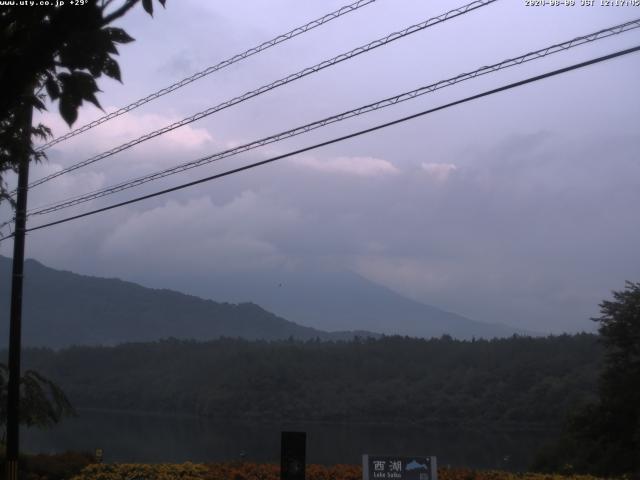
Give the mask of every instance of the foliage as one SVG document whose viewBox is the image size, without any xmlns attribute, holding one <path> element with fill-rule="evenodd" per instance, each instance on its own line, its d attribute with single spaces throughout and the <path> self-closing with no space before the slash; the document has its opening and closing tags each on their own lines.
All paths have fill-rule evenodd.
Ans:
<svg viewBox="0 0 640 480">
<path fill-rule="evenodd" d="M 29 426 L 45 427 L 53 425 L 59 422 L 63 416 L 75 415 L 75 411 L 62 390 L 55 383 L 33 370 L 27 370 L 20 380 L 20 423 Z M 9 373 L 6 365 L 0 363 L 0 427 L 5 427 L 7 418 L 7 405 L 8 379 Z"/>
<path fill-rule="evenodd" d="M 186 463 L 181 465 L 167 464 L 155 465 L 133 464 L 111 464 L 90 465 L 71 480 L 127 480 L 133 478 L 139 478 L 165 480 L 280 480 L 280 467 L 273 464 L 264 464 L 232 462 L 227 463 L 201 464 Z M 478 471 L 466 469 L 445 469 L 439 468 L 438 473 L 439 480 L 595 480 L 594 477 L 584 476 L 565 477 L 557 475 L 545 475 L 529 473 L 525 474 L 514 474 L 496 471 Z M 306 479 L 311 480 L 360 480 L 362 476 L 361 466 L 355 465 L 336 465 L 332 466 L 316 465 L 306 465 Z"/>
<path fill-rule="evenodd" d="M 90 465 L 83 470 L 79 475 L 72 478 L 72 480 L 98 479 L 105 480 L 124 480 L 137 479 L 172 480 L 197 480 L 205 478 L 209 470 L 204 465 L 187 462 L 182 464 L 98 464 Z"/>
<path fill-rule="evenodd" d="M 116 8 L 112 8 L 113 0 L 94 0 L 77 7 L 35 6 L 31 9 L 20 6 L 4 6 L 0 11 L 0 106 L 0 199 L 12 200 L 6 189 L 6 172 L 16 170 L 20 159 L 27 155 L 38 160 L 44 155 L 33 148 L 30 141 L 33 136 L 45 138 L 50 134 L 50 130 L 42 124 L 35 127 L 30 126 L 30 115 L 26 112 L 32 108 L 39 110 L 45 109 L 45 100 L 58 101 L 60 114 L 70 126 L 77 118 L 78 108 L 86 101 L 100 107 L 96 94 L 99 90 L 95 80 L 104 75 L 120 81 L 121 73 L 115 57 L 118 53 L 116 45 L 134 41 L 123 29 L 108 26 L 136 5 L 141 0 L 125 0 Z M 153 11 L 152 0 L 142 0 L 143 7 L 150 15 Z M 163 6 L 166 0 L 158 0 Z"/>
<path fill-rule="evenodd" d="M 595 396 L 596 368 L 601 354 L 595 335 L 584 334 L 572 336 L 465 341 L 392 337 L 344 342 L 273 342 L 224 339 L 208 342 L 169 340 L 151 343 L 128 344 L 115 347 L 74 347 L 58 351 L 43 349 L 26 349 L 24 355 L 25 363 L 58 379 L 75 404 L 81 407 L 187 413 L 211 417 L 256 420 L 293 419 L 319 421 L 482 424 L 527 424 L 560 425 L 568 410 Z"/>
<path fill-rule="evenodd" d="M 86 467 L 91 464 L 95 463 L 95 457 L 88 453 L 66 452 L 64 453 L 49 455 L 40 454 L 36 455 L 24 454 L 20 455 L 19 466 L 19 478 L 27 480 L 68 480 L 73 476 L 78 474 Z M 4 469 L 0 473 L 0 479 L 3 479 Z M 4 454 L 0 454 L 0 460 L 4 461 Z"/>
<path fill-rule="evenodd" d="M 535 465 L 539 470 L 557 470 L 560 465 L 570 466 L 569 470 L 607 475 L 630 475 L 640 478 L 640 283 L 627 282 L 625 290 L 613 292 L 614 300 L 601 302 L 601 316 L 593 320 L 600 323 L 599 331 L 604 349 L 604 367 L 599 379 L 599 400 L 572 414 L 562 437 L 555 445 L 550 446 L 541 453 Z"/>
<path fill-rule="evenodd" d="M 602 316 L 593 320 L 600 322 L 599 332 L 606 350 L 604 370 L 600 379 L 600 390 L 601 402 L 626 421 L 620 421 L 618 427 L 622 427 L 627 441 L 631 441 L 634 436 L 639 440 L 640 430 L 632 430 L 640 426 L 640 388 L 630 388 L 634 386 L 640 386 L 640 283 L 627 282 L 625 291 L 613 292 L 614 301 L 604 301 L 600 306 Z M 637 450 L 640 451 L 640 443 Z"/>
</svg>

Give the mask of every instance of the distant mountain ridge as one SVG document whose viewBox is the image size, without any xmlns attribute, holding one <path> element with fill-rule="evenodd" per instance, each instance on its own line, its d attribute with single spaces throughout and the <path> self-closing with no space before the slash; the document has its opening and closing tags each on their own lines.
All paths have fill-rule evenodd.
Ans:
<svg viewBox="0 0 640 480">
<path fill-rule="evenodd" d="M 376 335 L 369 332 L 328 332 L 299 325 L 279 317 L 252 303 L 229 304 L 211 301 L 169 290 L 148 288 L 126 281 L 79 275 L 71 272 L 51 269 L 32 259 L 27 259 L 25 265 L 22 339 L 25 346 L 44 346 L 58 348 L 73 345 L 112 345 L 128 342 L 143 342 L 172 337 L 183 339 L 209 340 L 221 337 L 274 340 L 293 338 L 303 340 L 311 339 L 332 340 L 350 339 L 357 335 L 363 336 Z M 10 300 L 11 259 L 0 256 L 0 305 L 5 321 L 0 332 L 0 343 L 6 346 L 8 337 L 8 315 Z"/>
<path fill-rule="evenodd" d="M 173 337 L 180 339 L 210 340 L 222 337 L 271 340 L 296 339 L 346 340 L 358 336 L 402 335 L 430 338 L 447 334 L 460 339 L 504 337 L 523 332 L 503 325 L 483 323 L 409 299 L 349 271 L 324 271 L 310 270 L 308 275 L 294 272 L 278 272 L 276 283 L 272 272 L 234 277 L 217 278 L 212 274 L 202 279 L 192 278 L 191 288 L 180 288 L 199 295 L 194 296 L 162 288 L 149 288 L 127 281 L 82 275 L 50 268 L 29 258 L 25 263 L 24 317 L 22 338 L 24 346 L 45 346 L 57 348 L 73 345 L 114 345 L 127 342 L 144 342 Z M 9 306 L 11 259 L 0 256 L 0 309 L 8 316 Z M 0 342 L 8 342 L 8 324 L 8 320 L 0 330 Z"/>
<path fill-rule="evenodd" d="M 142 284 L 158 286 L 170 285 L 177 290 L 191 293 L 203 298 L 236 302 L 251 301 L 280 316 L 300 324 L 323 330 L 362 330 L 378 332 L 383 334 L 430 338 L 447 334 L 460 339 L 506 337 L 514 334 L 537 335 L 501 324 L 485 323 L 408 298 L 384 286 L 375 283 L 345 268 L 323 268 L 309 263 L 295 269 L 266 269 L 234 274 L 209 272 L 199 276 L 193 274 L 188 277 L 178 278 L 173 274 L 154 272 L 154 276 L 138 277 Z"/>
</svg>

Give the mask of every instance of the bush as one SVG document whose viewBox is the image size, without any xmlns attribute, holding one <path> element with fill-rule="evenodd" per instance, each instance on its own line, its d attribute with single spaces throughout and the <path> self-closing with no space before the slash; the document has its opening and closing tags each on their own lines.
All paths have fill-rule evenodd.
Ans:
<svg viewBox="0 0 640 480">
<path fill-rule="evenodd" d="M 142 478 L 146 480 L 280 480 L 280 469 L 278 465 L 270 464 L 261 464 L 246 462 L 222 462 L 209 464 L 195 464 L 191 463 L 177 464 L 104 464 L 88 466 L 77 476 L 70 480 L 128 480 L 134 478 Z M 439 480 L 597 480 L 593 477 L 574 475 L 570 477 L 526 473 L 520 474 L 496 471 L 480 471 L 459 469 L 439 469 Z M 311 480 L 359 480 L 363 477 L 360 465 L 336 465 L 332 466 L 316 465 L 306 465 L 306 479 Z"/>
<path fill-rule="evenodd" d="M 66 452 L 61 454 L 47 455 L 42 454 L 32 455 L 27 454 L 20 456 L 19 466 L 20 472 L 19 477 L 28 480 L 66 480 L 78 474 L 89 465 L 96 461 L 94 456 L 90 453 L 74 452 Z M 0 479 L 5 479 L 6 475 L 4 452 L 2 452 L 2 468 L 0 474 Z"/>
</svg>

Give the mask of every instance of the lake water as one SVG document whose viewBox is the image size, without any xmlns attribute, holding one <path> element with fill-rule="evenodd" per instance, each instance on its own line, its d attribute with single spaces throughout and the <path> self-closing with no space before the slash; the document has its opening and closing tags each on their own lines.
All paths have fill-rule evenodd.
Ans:
<svg viewBox="0 0 640 480">
<path fill-rule="evenodd" d="M 462 466 L 487 469 L 496 468 L 517 471 L 525 470 L 531 462 L 537 449 L 554 436 L 554 432 L 526 431 L 511 432 L 477 429 L 471 430 L 436 427 L 403 427 L 391 425 L 379 425 L 280 423 L 253 423 L 234 421 L 222 421 L 194 417 L 81 410 L 77 418 L 66 419 L 59 425 L 48 430 L 21 429 L 21 449 L 34 453 L 54 453 L 68 450 L 87 451 L 103 448 L 105 462 L 207 462 L 237 460 L 244 451 L 246 461 L 279 462 L 280 432 L 286 430 L 307 432 L 307 463 L 333 464 L 342 463 L 359 464 L 363 453 L 379 454 L 436 455 L 440 466 Z"/>
</svg>

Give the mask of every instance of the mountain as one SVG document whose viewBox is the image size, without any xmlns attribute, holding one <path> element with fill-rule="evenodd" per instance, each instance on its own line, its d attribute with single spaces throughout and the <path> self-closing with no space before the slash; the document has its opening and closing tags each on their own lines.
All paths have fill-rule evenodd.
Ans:
<svg viewBox="0 0 640 480">
<path fill-rule="evenodd" d="M 271 340 L 286 338 L 336 340 L 349 339 L 355 335 L 368 336 L 387 334 L 430 338 L 447 334 L 460 339 L 504 337 L 523 332 L 503 325 L 483 323 L 406 298 L 347 270 L 314 269 L 279 271 L 255 271 L 242 275 L 217 275 L 213 271 L 200 279 L 194 276 L 187 279 L 159 275 L 141 282 L 151 286 L 172 285 L 195 296 L 161 288 L 150 288 L 122 280 L 93 277 L 52 269 L 32 259 L 25 261 L 23 345 L 60 347 L 76 344 L 90 345 L 150 341 L 168 337 L 203 340 L 215 339 L 221 336 Z M 0 256 L 0 307 L 4 313 L 9 311 L 9 301 L 11 260 Z M 7 325 L 0 332 L 0 342 L 6 342 L 9 330 Z"/>
<path fill-rule="evenodd" d="M 407 298 L 383 286 L 376 284 L 349 270 L 338 268 L 320 268 L 310 264 L 296 269 L 283 269 L 257 270 L 236 274 L 209 272 L 200 277 L 193 275 L 181 278 L 174 273 L 164 274 L 155 271 L 153 276 L 139 276 L 138 280 L 147 285 L 170 285 L 174 288 L 205 298 L 238 302 L 250 300 L 278 315 L 300 324 L 324 330 L 366 330 L 392 335 L 403 335 L 427 338 L 447 334 L 460 339 L 504 337 L 516 334 L 532 335 L 532 333 L 499 324 L 484 323 Z"/>
<path fill-rule="evenodd" d="M 328 332 L 302 326 L 279 317 L 252 303 L 229 304 L 211 301 L 165 289 L 151 289 L 126 281 L 85 276 L 49 268 L 30 258 L 25 263 L 22 340 L 25 346 L 47 346 L 56 348 L 72 345 L 112 345 L 125 342 L 142 342 L 171 337 L 203 340 L 214 339 L 221 336 L 271 340 L 288 338 L 333 340 L 351 338 L 357 334 L 366 336 L 368 332 Z M 11 259 L 0 257 L 0 307 L 6 319 L 9 311 Z M 5 321 L 0 334 L 0 344 L 7 345 L 9 321 Z"/>
</svg>

